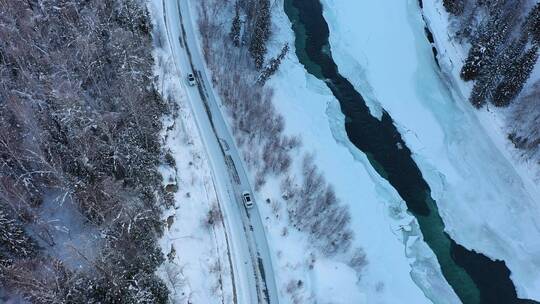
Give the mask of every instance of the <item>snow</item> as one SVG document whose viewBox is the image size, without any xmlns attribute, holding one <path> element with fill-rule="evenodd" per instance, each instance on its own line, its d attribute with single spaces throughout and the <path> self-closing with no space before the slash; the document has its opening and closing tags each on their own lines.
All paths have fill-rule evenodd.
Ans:
<svg viewBox="0 0 540 304">
<path fill-rule="evenodd" d="M 195 114 L 200 132 L 202 136 L 212 167 L 213 179 L 224 215 L 228 237 L 231 244 L 230 256 L 234 271 L 235 289 L 239 301 L 249 303 L 266 301 L 272 303 L 278 303 L 278 290 L 275 286 L 273 261 L 269 250 L 265 231 L 257 202 L 262 200 L 254 200 L 254 207 L 247 211 L 242 202 L 241 195 L 244 191 L 253 192 L 250 182 L 244 169 L 245 165 L 242 160 L 220 107 L 221 103 L 219 96 L 215 91 L 209 76 L 210 72 L 206 67 L 202 57 L 203 51 L 198 40 L 196 20 L 193 16 L 198 16 L 195 6 L 186 1 L 178 3 L 178 9 L 183 12 L 182 16 L 183 24 L 186 29 L 186 34 L 183 38 L 192 51 L 190 57 L 183 51 L 183 57 L 180 61 L 183 70 L 189 70 L 193 65 L 195 69 L 201 68 L 199 80 L 204 84 L 208 98 L 206 104 L 202 99 L 198 90 L 191 89 L 190 94 L 191 107 Z M 173 14 L 177 11 L 174 6 L 168 8 L 168 12 Z M 227 164 L 225 157 L 232 159 L 233 168 Z M 222 16 L 227 16 L 224 11 Z"/>
<path fill-rule="evenodd" d="M 351 208 L 352 226 L 356 236 L 352 247 L 362 247 L 366 253 L 368 264 L 359 274 L 347 265 L 345 257 L 322 258 L 310 247 L 306 236 L 286 226 L 286 211 L 284 207 L 273 210 L 272 204 L 259 205 L 260 212 L 265 217 L 270 249 L 277 268 L 275 272 L 278 288 L 288 291 L 280 300 L 283 304 L 299 299 L 303 302 L 332 303 L 429 303 L 428 297 L 446 303 L 457 303 L 458 299 L 443 278 L 433 253 L 423 241 L 415 219 L 406 212 L 405 204 L 385 180 L 379 177 L 369 163 L 365 155 L 351 145 L 345 134 L 344 118 L 339 109 L 339 104 L 325 84 L 307 73 L 291 49 L 277 73 L 267 83 L 274 88 L 274 104 L 285 117 L 287 135 L 301 134 L 304 150 L 315 154 L 318 167 L 329 182 L 333 184 L 339 198 Z M 285 41 L 294 48 L 294 39 L 289 20 L 282 10 L 282 6 L 276 5 L 273 12 L 274 25 L 269 57 L 277 54 Z M 272 202 L 281 200 L 277 181 L 270 180 L 256 195 L 261 202 L 270 197 Z M 288 292 L 291 283 L 303 281 L 301 291 Z M 297 153 L 294 163 L 298 168 L 302 153 Z M 312 254 L 316 259 L 310 268 Z M 423 286 L 426 294 L 416 284 Z"/>
<path fill-rule="evenodd" d="M 434 255 L 423 241 L 414 218 L 406 212 L 405 204 L 388 184 L 376 174 L 369 164 L 365 156 L 347 141 L 344 128 L 344 119 L 332 94 L 322 82 L 308 75 L 291 51 L 277 74 L 267 83 L 275 88 L 274 100 L 280 112 L 285 115 L 287 130 L 291 135 L 302 134 L 303 151 L 314 152 L 319 166 L 325 177 L 335 186 L 338 197 L 351 208 L 355 234 L 354 247 L 363 248 L 366 253 L 368 264 L 358 272 L 348 266 L 349 256 L 338 256 L 331 259 L 323 258 L 310 246 L 307 236 L 288 226 L 287 213 L 281 200 L 278 177 L 269 180 L 262 190 L 254 193 L 258 211 L 263 219 L 277 287 L 280 303 L 320 303 L 337 302 L 343 292 L 342 302 L 367 303 L 395 303 L 400 302 L 429 303 L 428 298 L 442 297 L 444 303 L 454 303 L 458 300 L 442 277 Z M 271 52 L 277 53 L 285 40 L 292 46 L 294 37 L 288 20 L 280 6 L 275 5 L 274 39 Z M 297 153 L 293 166 L 299 171 L 301 153 Z M 194 272 L 191 276 L 198 282 L 200 277 Z M 416 284 L 424 285 L 427 295 Z M 252 211 L 253 220 L 260 217 Z M 255 172 L 249 172 L 253 182 Z M 220 122 L 218 132 L 223 133 Z M 203 285 L 196 290 L 205 290 Z M 264 203 L 268 198 L 271 203 Z"/>
<path fill-rule="evenodd" d="M 281 303 L 402 303 L 428 303 L 435 298 L 442 303 L 460 302 L 443 278 L 434 255 L 424 242 L 415 219 L 406 210 L 406 206 L 392 187 L 374 171 L 364 154 L 349 143 L 344 130 L 344 118 L 339 109 L 338 103 L 324 83 L 309 75 L 298 61 L 292 48 L 278 72 L 267 84 L 275 88 L 274 103 L 285 117 L 288 135 L 302 134 L 303 152 L 314 152 L 319 168 L 328 181 L 334 185 L 339 199 L 350 207 L 355 235 L 352 247 L 361 248 L 366 252 L 367 265 L 357 272 L 347 264 L 350 256 L 342 255 L 329 259 L 318 255 L 310 245 L 306 235 L 286 226 L 287 213 L 283 205 L 276 204 L 281 198 L 278 179 L 272 179 L 258 192 L 254 193 L 264 226 Z M 177 255 L 161 267 L 159 273 L 172 291 L 172 303 L 183 303 L 189 298 L 198 303 L 231 302 L 231 271 L 227 261 L 226 226 L 216 226 L 212 232 L 201 223 L 220 192 L 211 181 L 223 176 L 220 172 L 212 172 L 216 161 L 207 155 L 210 144 L 207 130 L 203 129 L 187 99 L 194 97 L 186 92 L 175 66 L 170 49 L 176 54 L 182 52 L 177 45 L 169 47 L 170 38 L 162 32 L 161 49 L 156 49 L 157 70 L 163 93 L 172 98 L 180 105 L 180 116 L 164 122 L 171 129 L 163 136 L 176 159 L 177 169 L 162 167 L 165 183 L 177 183 L 180 190 L 176 195 L 175 207 L 166 211 L 165 219 L 170 215 L 175 219 L 160 243 L 166 255 L 174 245 Z M 277 4 L 274 8 L 274 34 L 270 52 L 278 53 L 284 41 L 294 46 L 290 24 L 281 7 Z M 368 103 L 376 114 L 382 93 L 364 77 L 356 81 L 369 90 Z M 152 10 L 157 27 L 162 30 L 166 27 L 162 19 L 163 2 L 154 0 Z M 215 284 L 220 274 L 223 280 L 223 289 L 216 291 Z M 372 72 L 362 64 L 357 63 L 353 66 L 357 71 Z M 297 153 L 293 167 L 299 170 L 301 153 Z M 243 259 L 242 252 L 232 252 L 233 258 Z M 434 136 L 440 136 L 443 130 L 434 128 Z M 180 32 L 178 28 L 173 28 L 172 38 Z M 435 125 L 436 119 L 434 114 L 429 120 Z M 213 273 L 215 264 L 223 266 Z M 272 203 L 264 203 L 268 197 Z M 400 79 L 394 79 L 397 86 Z M 249 175 L 253 181 L 254 172 Z M 400 89 L 408 88 L 403 84 Z"/>
<path fill-rule="evenodd" d="M 217 205 L 216 191 L 213 187 L 208 161 L 204 156 L 200 140 L 193 125 L 191 114 L 185 110 L 180 110 L 181 115 L 175 120 L 175 124 L 165 125 L 173 128 L 167 132 L 166 146 L 170 148 L 176 162 L 176 169 L 172 173 L 169 167 L 165 167 L 161 170 L 167 181 L 172 180 L 177 182 L 179 190 L 175 195 L 175 205 L 164 213 L 164 219 L 174 218 L 172 224 L 167 228 L 164 236 L 160 241 L 160 246 L 166 255 L 174 249 L 176 253 L 175 257 L 165 262 L 160 269 L 160 274 L 169 287 L 173 297 L 173 303 L 183 303 L 188 300 L 199 303 L 217 303 L 222 302 L 222 297 L 225 302 L 232 302 L 232 291 L 230 269 L 227 255 L 228 251 L 222 222 L 218 222 L 214 225 L 206 225 L 206 217 L 213 205 Z"/>
<path fill-rule="evenodd" d="M 154 37 L 156 44 L 154 51 L 154 58 L 156 62 L 155 70 L 161 94 L 178 105 L 177 116 L 172 115 L 163 120 L 164 127 L 162 137 L 165 149 L 169 149 L 175 160 L 176 167 L 162 166 L 160 169 L 165 185 L 176 185 L 179 189 L 174 195 L 174 205 L 163 212 L 163 220 L 166 225 L 164 236 L 159 242 L 165 256 L 175 251 L 158 269 L 158 274 L 169 287 L 171 303 L 233 303 L 232 273 L 228 255 L 229 251 L 223 222 L 218 222 L 214 225 L 205 225 L 206 217 L 212 206 L 217 204 L 217 194 L 213 183 L 209 161 L 194 117 L 188 103 L 184 82 L 175 66 L 164 23 L 162 2 L 157 0 L 148 4 L 156 30 Z"/>
<path fill-rule="evenodd" d="M 477 118 L 485 131 L 502 154 L 512 165 L 526 185 L 529 191 L 536 195 L 540 194 L 540 165 L 533 160 L 521 158 L 522 151 L 516 149 L 507 138 L 512 121 L 506 123 L 505 119 L 508 109 L 492 107 L 488 106 L 480 110 L 473 110 L 467 101 L 472 89 L 473 82 L 463 82 L 460 77 L 460 72 L 470 47 L 469 43 L 461 44 L 452 39 L 452 35 L 449 30 L 450 26 L 449 15 L 445 10 L 441 1 L 426 1 L 423 11 L 426 23 L 432 32 L 434 37 L 436 47 L 439 53 L 438 58 L 442 72 L 442 77 L 449 86 L 459 102 L 463 104 L 467 111 L 472 112 Z M 540 80 L 540 61 L 538 61 L 533 70 L 529 79 L 524 87 L 523 93 L 534 83 Z M 530 2 L 524 5 L 530 7 L 534 3 Z"/>
<path fill-rule="evenodd" d="M 377 103 L 389 112 L 403 136 L 431 189 L 449 234 L 459 243 L 470 249 L 479 251 L 494 259 L 503 259 L 511 271 L 511 276 L 520 297 L 540 299 L 540 256 L 538 187 L 525 165 L 517 163 L 512 155 L 498 119 L 493 119 L 492 109 L 477 113 L 467 101 L 469 86 L 461 85 L 455 90 L 456 77 L 464 52 L 447 39 L 445 17 L 440 1 L 424 1 L 424 7 L 439 48 L 441 66 L 451 74 L 439 74 L 423 29 L 424 24 L 417 1 L 386 0 L 382 1 L 323 1 L 324 15 L 329 24 L 331 50 L 342 75 L 348 78 L 358 90 L 369 97 L 368 105 Z M 453 90 L 446 88 L 449 82 Z"/>
<path fill-rule="evenodd" d="M 70 198 L 66 198 L 64 193 L 59 193 L 59 191 L 51 190 L 45 193 L 43 201 L 38 210 L 40 220 L 36 223 L 30 226 L 30 230 L 33 237 L 43 249 L 48 254 L 62 260 L 65 265 L 72 269 L 83 269 L 88 267 L 88 260 L 93 260 L 98 254 L 95 248 L 99 248 L 101 241 L 99 230 L 92 226 L 87 224 L 87 220 Z"/>
<path fill-rule="evenodd" d="M 344 304 L 351 303 L 353 299 L 355 299 L 354 303 L 368 303 L 366 297 L 357 289 L 355 284 L 356 280 L 356 275 L 352 269 L 345 264 L 328 260 L 321 260 L 315 264 L 312 275 L 314 284 L 313 288 L 316 292 L 317 297 L 320 303 L 327 303 Z M 326 278 L 331 277 L 336 273 L 340 274 L 340 284 L 336 284 L 327 280 L 320 280 L 320 278 Z"/>
</svg>

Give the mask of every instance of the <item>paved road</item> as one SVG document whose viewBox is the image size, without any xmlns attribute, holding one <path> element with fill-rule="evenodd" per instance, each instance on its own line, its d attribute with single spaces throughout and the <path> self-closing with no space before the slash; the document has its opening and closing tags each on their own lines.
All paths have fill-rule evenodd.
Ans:
<svg viewBox="0 0 540 304">
<path fill-rule="evenodd" d="M 247 210 L 243 207 L 240 195 L 244 190 L 253 193 L 243 164 L 230 131 L 219 106 L 219 98 L 213 89 L 203 61 L 195 29 L 195 24 L 191 17 L 195 10 L 190 1 L 185 0 L 173 1 L 163 0 L 164 14 L 167 25 L 167 33 L 175 58 L 175 65 L 184 78 L 190 72 L 196 75 L 198 80 L 198 86 L 190 87 L 184 84 L 205 148 L 210 160 L 214 182 L 224 217 L 230 248 L 230 261 L 232 265 L 235 302 L 242 303 L 278 303 L 278 296 L 272 263 L 264 228 L 256 201 L 253 209 Z"/>
</svg>

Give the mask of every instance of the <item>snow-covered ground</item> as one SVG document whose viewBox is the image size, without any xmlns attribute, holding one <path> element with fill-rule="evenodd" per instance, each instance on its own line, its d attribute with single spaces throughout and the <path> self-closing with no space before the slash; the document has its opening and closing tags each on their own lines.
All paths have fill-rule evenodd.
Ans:
<svg viewBox="0 0 540 304">
<path fill-rule="evenodd" d="M 164 236 L 160 241 L 160 245 L 167 258 L 166 262 L 159 268 L 159 274 L 168 286 L 171 293 L 171 299 L 173 303 L 233 303 L 233 290 L 231 278 L 231 269 L 228 256 L 229 250 L 226 241 L 224 226 L 222 221 L 208 163 L 201 142 L 193 125 L 189 110 L 181 109 L 178 119 L 166 121 L 165 126 L 172 128 L 166 134 L 166 147 L 170 148 L 176 163 L 176 168 L 162 167 L 161 171 L 165 179 L 165 185 L 174 185 L 179 188 L 175 195 L 175 205 L 164 212 L 164 219 L 167 226 Z M 208 213 L 212 210 L 217 210 L 214 223 L 209 223 Z"/>
<path fill-rule="evenodd" d="M 540 300 L 540 256 L 539 189 L 526 166 L 515 161 L 499 122 L 487 110 L 477 113 L 464 97 L 468 95 L 465 86 L 446 86 L 455 82 L 439 73 L 423 29 L 424 23 L 417 1 L 410 0 L 358 1 L 349 0 L 337 1 L 323 0 L 324 14 L 330 29 L 330 43 L 334 59 L 340 70 L 367 99 L 370 106 L 379 105 L 389 112 L 402 134 L 431 189 L 449 234 L 459 243 L 470 249 L 479 251 L 494 259 L 503 259 L 512 272 L 511 277 L 517 289 L 518 296 Z M 439 1 L 423 1 L 439 48 L 441 66 L 450 69 L 454 79 L 459 68 L 462 54 L 451 48 L 452 41 L 445 41 L 445 17 Z"/>
</svg>

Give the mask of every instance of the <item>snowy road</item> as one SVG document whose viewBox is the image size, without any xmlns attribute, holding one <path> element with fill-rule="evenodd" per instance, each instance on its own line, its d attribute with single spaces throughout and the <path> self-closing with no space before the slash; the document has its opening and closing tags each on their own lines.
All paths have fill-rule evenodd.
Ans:
<svg viewBox="0 0 540 304">
<path fill-rule="evenodd" d="M 278 297 L 270 254 L 262 221 L 256 203 L 253 208 L 248 211 L 243 207 L 240 195 L 243 191 L 251 191 L 251 187 L 241 159 L 232 136 L 220 110 L 217 96 L 214 92 L 203 61 L 195 30 L 195 23 L 191 18 L 192 10 L 189 1 L 163 1 L 164 14 L 167 34 L 174 55 L 175 67 L 182 76 L 193 71 L 198 80 L 198 85 L 193 87 L 184 84 L 197 125 L 208 155 L 213 173 L 213 179 L 227 230 L 233 282 L 233 292 L 236 303 L 278 303 Z"/>
</svg>

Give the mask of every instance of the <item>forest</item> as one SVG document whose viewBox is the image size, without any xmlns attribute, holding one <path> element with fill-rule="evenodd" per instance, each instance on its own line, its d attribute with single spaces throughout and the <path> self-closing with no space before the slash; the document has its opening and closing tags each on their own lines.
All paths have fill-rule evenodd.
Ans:
<svg viewBox="0 0 540 304">
<path fill-rule="evenodd" d="M 169 112 L 169 106 L 154 89 L 151 35 L 152 27 L 144 2 L 132 0 L 36 0 L 22 1 L 0 0 L 0 302 L 23 300 L 32 303 L 166 303 L 168 290 L 154 273 L 164 256 L 155 242 L 164 229 L 160 219 L 160 207 L 172 201 L 163 189 L 157 166 L 165 160 L 158 135 L 162 127 L 159 119 Z"/>
</svg>

